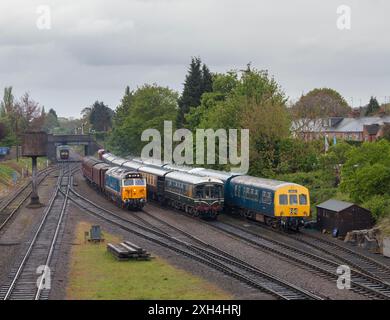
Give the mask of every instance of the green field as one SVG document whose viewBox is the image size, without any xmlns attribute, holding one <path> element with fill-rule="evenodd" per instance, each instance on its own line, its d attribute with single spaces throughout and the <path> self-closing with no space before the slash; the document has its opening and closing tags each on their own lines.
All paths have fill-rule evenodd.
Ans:
<svg viewBox="0 0 390 320">
<path fill-rule="evenodd" d="M 71 252 L 71 257 L 67 288 L 67 299 L 174 299 L 231 299 L 232 297 L 211 284 L 171 265 L 162 259 L 158 257 L 149 261 L 126 261 L 118 262 L 106 249 L 106 242 L 119 242 L 121 240 L 105 232 L 105 243 L 98 244 L 84 243 L 84 232 L 89 230 L 90 225 L 86 223 L 81 223 L 77 226 L 75 244 Z"/>
</svg>

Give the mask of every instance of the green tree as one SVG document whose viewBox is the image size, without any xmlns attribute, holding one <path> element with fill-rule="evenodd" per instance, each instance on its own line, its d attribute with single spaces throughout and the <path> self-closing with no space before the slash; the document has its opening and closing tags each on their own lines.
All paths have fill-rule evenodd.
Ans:
<svg viewBox="0 0 390 320">
<path fill-rule="evenodd" d="M 144 130 L 151 128 L 157 129 L 163 137 L 163 130 L 164 120 L 169 121 L 173 121 L 177 118 L 178 104 L 178 94 L 168 88 L 155 85 L 150 85 L 146 84 L 139 88 L 132 94 L 131 105 L 128 112 L 116 117 L 116 123 L 120 123 L 120 125 L 116 124 L 112 131 L 108 141 L 110 149 L 119 155 L 129 155 L 127 154 L 139 155 L 143 147 L 147 142 L 141 141 L 141 135 Z"/>
<path fill-rule="evenodd" d="M 290 124 L 285 104 L 286 98 L 279 86 L 273 78 L 269 76 L 267 71 L 251 70 L 249 69 L 240 74 L 234 71 L 223 74 L 214 75 L 213 86 L 213 91 L 202 96 L 201 105 L 197 108 L 192 108 L 187 118 L 192 128 L 213 129 L 234 129 L 247 128 L 250 132 L 250 154 L 251 164 L 250 173 L 265 176 L 269 176 L 278 165 L 275 145 L 282 139 L 288 137 Z"/>
<path fill-rule="evenodd" d="M 113 121 L 115 126 L 120 126 L 123 124 L 123 120 L 127 117 L 130 111 L 131 106 L 133 98 L 133 93 L 130 89 L 128 85 L 125 90 L 125 93 L 121 101 L 120 105 L 116 108 L 114 118 L 113 116 Z"/>
<path fill-rule="evenodd" d="M 203 63 L 202 70 L 202 86 L 201 88 L 202 94 L 206 92 L 210 92 L 214 89 L 212 87 L 213 83 L 213 80 L 212 75 L 208 67 L 204 64 Z"/>
<path fill-rule="evenodd" d="M 345 99 L 335 90 L 328 88 L 317 88 L 312 90 L 305 95 L 302 95 L 300 99 L 292 106 L 290 110 L 292 118 L 295 122 L 295 126 L 297 131 L 308 129 L 309 126 L 316 126 L 322 124 L 323 119 L 330 117 L 345 117 L 352 111 Z"/>
<path fill-rule="evenodd" d="M 89 114 L 89 121 L 92 126 L 93 129 L 97 131 L 108 131 L 112 126 L 112 120 L 113 114 L 114 112 L 107 106 L 102 102 L 96 101 L 95 102 L 91 107 Z"/>
<path fill-rule="evenodd" d="M 8 114 L 12 113 L 14 109 L 14 97 L 12 93 L 12 86 L 8 87 L 5 87 L 4 92 L 3 100 L 1 103 L 1 105 L 0 116 L 3 117 Z"/>
<path fill-rule="evenodd" d="M 200 105 L 202 95 L 206 92 L 212 91 L 212 76 L 207 66 L 203 64 L 202 66 L 201 58 L 193 57 L 187 74 L 185 79 L 183 91 L 181 96 L 178 102 L 179 107 L 179 111 L 177 121 L 177 126 L 182 127 L 186 125 L 186 121 L 185 116 L 189 112 L 191 107 L 196 107 Z"/>
<path fill-rule="evenodd" d="M 46 132 L 52 132 L 54 128 L 58 128 L 60 125 L 59 123 L 57 114 L 55 110 L 51 108 L 47 114 L 45 116 L 43 128 Z"/>
<path fill-rule="evenodd" d="M 357 202 L 362 202 L 366 201 L 371 197 L 375 195 L 390 195 L 390 143 L 384 139 L 377 142 L 366 142 L 359 148 L 354 148 L 347 154 L 348 159 L 343 166 L 341 173 L 341 182 L 340 186 L 342 191 L 348 192 L 353 200 Z"/>
<path fill-rule="evenodd" d="M 366 112 L 365 115 L 368 116 L 375 115 L 380 110 L 380 106 L 376 98 L 372 96 L 371 97 L 369 103 L 366 108 Z"/>
</svg>

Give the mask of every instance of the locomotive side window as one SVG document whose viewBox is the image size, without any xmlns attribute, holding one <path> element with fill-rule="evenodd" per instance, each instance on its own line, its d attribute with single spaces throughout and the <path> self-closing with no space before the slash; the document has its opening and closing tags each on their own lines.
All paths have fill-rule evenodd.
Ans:
<svg viewBox="0 0 390 320">
<path fill-rule="evenodd" d="M 284 194 L 280 195 L 279 196 L 279 204 L 282 205 L 287 205 L 288 203 L 288 196 Z"/>
<path fill-rule="evenodd" d="M 267 204 L 271 204 L 272 200 L 271 193 L 272 192 L 264 191 L 262 193 L 262 203 Z"/>
<path fill-rule="evenodd" d="M 306 205 L 307 203 L 307 196 L 304 194 L 300 194 L 299 197 L 299 203 L 302 205 Z"/>
<path fill-rule="evenodd" d="M 289 201 L 290 205 L 297 205 L 298 203 L 298 199 L 297 195 L 289 195 Z"/>
</svg>

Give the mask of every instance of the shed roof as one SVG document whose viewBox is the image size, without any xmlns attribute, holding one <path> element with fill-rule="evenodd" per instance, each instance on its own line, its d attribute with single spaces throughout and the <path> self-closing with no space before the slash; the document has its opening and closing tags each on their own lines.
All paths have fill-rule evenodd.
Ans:
<svg viewBox="0 0 390 320">
<path fill-rule="evenodd" d="M 332 199 L 330 199 L 326 201 L 317 205 L 318 208 L 321 208 L 326 209 L 332 211 L 339 212 L 344 210 L 354 205 L 353 203 L 338 200 Z"/>
</svg>

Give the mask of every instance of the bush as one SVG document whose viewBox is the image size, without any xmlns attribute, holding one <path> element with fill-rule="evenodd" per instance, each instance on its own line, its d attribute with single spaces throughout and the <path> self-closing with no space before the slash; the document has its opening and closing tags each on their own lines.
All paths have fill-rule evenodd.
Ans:
<svg viewBox="0 0 390 320">
<path fill-rule="evenodd" d="M 380 196 L 385 195 L 390 196 L 390 191 L 389 187 L 390 183 L 390 143 L 385 140 L 383 140 L 376 142 L 365 142 L 360 148 L 356 148 L 347 153 L 348 159 L 342 167 L 341 174 L 341 182 L 340 186 L 342 191 L 350 194 L 351 198 L 356 202 L 361 203 L 369 200 L 372 196 L 376 195 Z"/>
<path fill-rule="evenodd" d="M 384 217 L 388 215 L 390 215 L 390 197 L 381 195 L 376 195 L 367 200 L 363 205 L 363 206 L 371 211 L 372 215 L 375 219 L 377 221 Z"/>
</svg>

